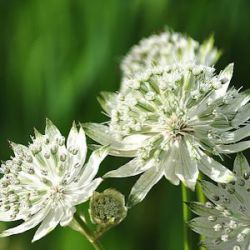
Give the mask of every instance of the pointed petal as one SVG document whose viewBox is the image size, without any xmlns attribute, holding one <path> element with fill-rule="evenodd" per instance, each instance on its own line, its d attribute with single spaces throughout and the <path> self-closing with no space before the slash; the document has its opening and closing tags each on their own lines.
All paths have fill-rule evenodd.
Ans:
<svg viewBox="0 0 250 250">
<path fill-rule="evenodd" d="M 89 183 L 90 184 L 79 186 L 77 184 L 77 186 L 70 188 L 68 188 L 65 194 L 67 197 L 71 202 L 70 204 L 73 206 L 78 205 L 85 202 L 86 201 L 92 196 L 94 192 L 100 184 L 102 182 L 102 178 L 96 178 L 96 179 Z"/>
<path fill-rule="evenodd" d="M 218 231 L 217 233 L 214 229 L 213 231 L 213 226 L 216 224 L 213 222 L 209 221 L 207 217 L 197 217 L 193 219 L 189 222 L 189 225 L 193 231 L 197 232 L 199 234 L 203 235 L 207 237 L 212 237 L 216 239 L 218 236 Z"/>
<path fill-rule="evenodd" d="M 35 127 L 34 129 L 34 134 L 36 139 L 39 139 L 43 137 L 43 134 L 39 132 Z"/>
<path fill-rule="evenodd" d="M 234 174 L 228 169 L 221 164 L 210 157 L 201 152 L 200 154 L 201 156 L 200 163 L 198 166 L 201 171 L 206 175 L 216 182 L 225 183 L 227 183 L 234 180 L 235 178 Z"/>
<path fill-rule="evenodd" d="M 228 132 L 222 133 L 221 138 L 221 143 L 225 144 L 234 143 L 240 141 L 245 138 L 250 136 L 250 124 L 236 130 L 232 132 Z"/>
<path fill-rule="evenodd" d="M 167 180 L 169 180 L 172 184 L 177 185 L 179 185 L 180 181 L 178 177 L 177 177 L 175 173 L 176 165 L 176 157 L 178 157 L 177 154 L 176 150 L 172 149 L 168 154 L 165 154 L 165 157 L 164 162 L 165 160 L 164 174 Z"/>
<path fill-rule="evenodd" d="M 74 207 L 66 207 L 65 209 L 64 207 L 64 212 L 63 216 L 60 221 L 60 225 L 63 227 L 68 226 L 72 220 L 75 212 L 76 212 L 76 208 Z"/>
<path fill-rule="evenodd" d="M 104 175 L 104 178 L 113 177 L 119 178 L 124 177 L 134 176 L 139 174 L 147 170 L 151 167 L 152 167 L 154 162 L 155 161 L 151 160 L 146 163 L 144 163 L 137 158 L 134 159 L 130 161 L 126 164 L 115 170 L 109 172 Z"/>
<path fill-rule="evenodd" d="M 115 156 L 118 157 L 136 157 L 137 155 L 137 151 L 135 150 L 116 150 L 112 148 L 110 148 L 109 151 L 109 155 Z M 89 149 L 94 150 L 100 149 L 101 145 L 93 144 L 89 144 Z"/>
<path fill-rule="evenodd" d="M 84 183 L 86 184 L 90 182 L 96 175 L 99 169 L 99 166 L 103 160 L 108 154 L 109 150 L 109 148 L 108 146 L 104 146 L 97 150 L 92 153 L 88 161 L 84 167 L 83 171 L 80 177 L 79 184 L 80 185 Z"/>
<path fill-rule="evenodd" d="M 153 166 L 143 174 L 140 177 L 133 187 L 131 191 L 129 196 L 128 207 L 130 207 L 134 206 L 143 200 L 147 194 L 156 183 L 160 180 L 164 173 L 163 172 L 163 168 L 161 168 L 158 166 Z"/>
<path fill-rule="evenodd" d="M 82 125 L 86 133 L 90 138 L 103 145 L 108 145 L 113 144 L 111 145 L 116 145 L 116 142 L 110 134 L 108 126 L 96 123 L 84 123 Z M 119 147 L 119 142 L 118 145 Z"/>
<path fill-rule="evenodd" d="M 196 160 L 192 160 L 190 155 L 191 153 L 188 149 L 185 141 L 181 140 L 177 145 L 176 141 L 175 148 L 178 156 L 176 159 L 176 163 L 175 173 L 178 178 L 188 187 L 193 190 L 194 190 L 198 176 L 199 173 Z"/>
<path fill-rule="evenodd" d="M 111 147 L 111 149 L 109 153 L 110 155 L 122 157 L 135 157 L 137 154 L 137 150 L 141 148 L 145 141 L 147 139 L 150 137 L 149 135 L 135 134 L 127 136 L 126 137 L 122 139 L 119 143 L 124 146 L 121 147 L 123 148 L 118 148 L 112 144 L 110 145 Z"/>
<path fill-rule="evenodd" d="M 117 157 L 136 157 L 137 155 L 137 150 L 117 150 L 113 148 L 110 148 L 109 155 Z"/>
<path fill-rule="evenodd" d="M 210 208 L 205 206 L 206 205 L 199 202 L 190 202 L 188 205 L 189 207 L 192 211 L 194 213 L 197 215 L 207 217 L 210 213 L 210 215 L 219 216 L 221 215 L 221 212 L 219 210 L 212 208 L 214 207 Z"/>
<path fill-rule="evenodd" d="M 213 94 L 209 97 L 209 99 L 214 101 L 221 97 L 224 97 L 226 95 L 228 88 L 229 85 L 233 75 L 234 64 L 232 63 L 231 63 L 222 71 L 221 71 L 219 75 L 219 79 L 223 81 L 223 83 L 219 89 L 215 90 Z"/>
<path fill-rule="evenodd" d="M 121 150 L 122 151 L 132 151 L 137 150 L 140 146 L 138 142 L 134 142 L 134 144 L 130 143 L 127 141 L 123 142 L 122 140 L 115 140 L 114 137 L 109 130 L 110 129 L 106 126 L 101 124 L 91 123 L 84 123 L 83 126 L 87 135 L 94 140 L 103 145 L 110 145 L 112 149 L 116 150 L 117 151 Z"/>
<path fill-rule="evenodd" d="M 233 100 L 234 101 L 228 104 L 229 105 L 224 105 L 222 108 L 222 112 L 227 113 L 238 113 L 250 100 L 250 91 L 249 89 L 242 92 L 238 93 L 238 96 Z M 230 91 L 233 93 L 235 91 L 234 89 Z"/>
<path fill-rule="evenodd" d="M 233 153 L 237 153 L 245 150 L 249 148 L 250 148 L 250 141 L 243 141 L 238 143 L 226 145 L 220 145 L 216 146 L 216 150 L 217 149 L 219 153 L 229 154 Z"/>
<path fill-rule="evenodd" d="M 47 216 L 46 216 L 36 232 L 32 240 L 32 242 L 34 242 L 40 239 L 49 233 L 58 225 L 60 221 L 63 216 L 63 210 L 62 205 L 61 207 L 60 204 L 55 209 L 51 209 Z"/>
<path fill-rule="evenodd" d="M 249 164 L 246 158 L 243 154 L 244 153 L 238 153 L 235 159 L 234 164 L 234 171 L 235 171 L 237 176 L 239 177 L 244 176 L 245 173 L 249 173 L 250 170 L 249 165 Z"/>
<path fill-rule="evenodd" d="M 54 139 L 61 136 L 61 134 L 57 127 L 47 118 L 46 121 L 45 135 L 46 133 L 49 137 L 50 138 Z"/>
<path fill-rule="evenodd" d="M 70 131 L 67 141 L 67 146 L 68 150 L 70 148 L 78 149 L 78 151 L 77 156 L 79 160 L 81 165 L 83 165 L 85 161 L 87 151 L 86 138 L 84 131 L 82 127 L 80 127 L 79 132 L 76 126 L 75 122 L 74 122 Z"/>
<path fill-rule="evenodd" d="M 134 134 L 132 135 L 127 136 L 121 141 L 125 144 L 136 145 L 136 149 L 137 149 L 142 146 L 146 139 L 147 139 L 152 136 L 150 136 L 141 134 Z"/>
<path fill-rule="evenodd" d="M 47 215 L 49 211 L 49 204 L 46 209 L 41 210 L 36 214 L 32 216 L 32 218 L 13 228 L 6 230 L 0 234 L 0 237 L 5 237 L 16 234 L 22 233 L 31 229 L 32 228 L 36 227 Z"/>
<path fill-rule="evenodd" d="M 0 221 L 3 222 L 7 222 L 19 220 L 21 219 L 20 216 L 17 216 L 14 220 L 13 217 L 11 215 L 11 211 L 6 212 L 0 211 Z"/>
<path fill-rule="evenodd" d="M 231 89 L 228 93 L 230 96 L 231 92 L 236 97 L 231 102 L 225 105 L 222 105 L 220 109 L 219 108 L 219 112 L 226 114 L 228 118 L 230 121 L 229 125 L 233 128 L 239 128 L 241 124 L 242 125 L 248 124 L 247 123 L 247 122 L 249 115 L 249 110 L 246 109 L 249 108 L 248 103 L 250 100 L 250 90 L 246 90 L 242 92 L 235 93 L 236 91 L 235 89 Z M 243 112 L 245 113 L 243 115 L 242 111 Z"/>
<path fill-rule="evenodd" d="M 26 154 L 29 154 L 30 156 L 31 153 L 29 148 L 21 144 L 17 144 L 13 142 L 9 141 L 9 143 L 15 155 L 16 156 L 17 156 L 22 152 Z"/>
<path fill-rule="evenodd" d="M 237 110 L 238 110 L 248 103 L 250 100 L 250 89 L 247 89 L 247 90 L 240 92 L 239 95 L 237 105 L 240 106 Z"/>
<path fill-rule="evenodd" d="M 233 120 L 231 122 L 233 127 L 237 127 L 246 122 L 250 119 L 250 103 L 243 106 L 243 107 L 239 109 Z"/>
<path fill-rule="evenodd" d="M 223 81 L 229 83 L 231 80 L 233 75 L 234 67 L 234 63 L 230 63 L 225 69 L 220 72 L 219 77 L 219 78 L 225 80 Z"/>
<path fill-rule="evenodd" d="M 101 106 L 106 113 L 110 115 L 112 110 L 115 106 L 115 102 L 116 102 L 117 95 L 116 93 L 108 92 L 101 92 L 101 93 L 100 97 L 97 98 Z"/>
<path fill-rule="evenodd" d="M 209 66 L 213 65 L 217 62 L 221 55 L 221 51 L 220 51 L 214 47 L 214 38 L 215 37 L 211 36 L 201 44 L 199 51 L 199 63 L 202 64 Z"/>
<path fill-rule="evenodd" d="M 248 213 L 250 212 L 249 205 L 250 205 L 246 188 L 239 185 L 235 185 L 235 182 L 227 184 L 225 189 L 225 186 L 218 185 L 214 185 L 213 183 L 206 181 L 203 180 L 201 183 L 202 183 L 202 188 L 205 195 L 208 199 L 217 205 L 221 205 L 229 210 L 234 212 L 235 219 L 236 218 L 242 216 L 241 208 L 240 210 L 239 208 L 242 203 L 246 206 L 247 212 Z"/>
<path fill-rule="evenodd" d="M 222 190 L 216 185 L 208 181 L 201 180 L 203 181 L 201 181 L 202 185 L 202 189 L 206 197 L 210 200 L 214 202 L 214 197 L 216 196 L 220 196 L 223 192 L 223 190 Z"/>
<path fill-rule="evenodd" d="M 233 75 L 234 64 L 232 63 L 231 63 L 222 71 L 221 71 L 219 75 L 219 79 L 223 81 L 223 83 L 220 88 L 216 89 L 213 93 L 208 99 L 211 101 L 213 101 L 217 100 L 217 99 L 225 96 L 227 92 L 228 88 L 229 85 Z"/>
</svg>

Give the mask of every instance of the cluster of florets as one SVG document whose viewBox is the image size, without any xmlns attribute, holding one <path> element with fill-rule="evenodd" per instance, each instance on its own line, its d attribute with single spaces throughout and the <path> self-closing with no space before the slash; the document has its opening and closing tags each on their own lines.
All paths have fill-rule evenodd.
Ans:
<svg viewBox="0 0 250 250">
<path fill-rule="evenodd" d="M 119 192 L 113 189 L 107 189 L 101 193 L 95 192 L 90 201 L 90 213 L 92 221 L 96 224 L 102 227 L 107 227 L 112 226 L 118 224 L 125 218 L 127 213 L 127 209 L 125 205 L 125 200 L 123 195 Z"/>
<path fill-rule="evenodd" d="M 210 201 L 205 204 L 191 203 L 191 209 L 200 216 L 191 221 L 190 226 L 197 232 L 206 236 L 204 244 L 210 250 L 241 250 L 250 249 L 250 170 L 245 158 L 240 154 L 235 160 L 234 174 L 212 157 L 240 152 L 250 147 L 250 141 L 245 139 L 250 136 L 249 111 L 250 92 L 237 90 L 229 87 L 233 72 L 233 64 L 229 65 L 217 75 L 213 66 L 221 54 L 213 45 L 213 38 L 208 39 L 201 45 L 190 37 L 167 31 L 143 40 L 132 48 L 121 64 L 123 77 L 120 91 L 116 93 L 103 93 L 99 100 L 110 120 L 104 124 L 84 124 L 86 133 L 93 139 L 104 146 L 100 147 L 91 154 L 89 161 L 85 164 L 87 149 L 85 134 L 82 125 L 78 128 L 74 123 L 66 140 L 52 122 L 48 120 L 44 135 L 36 131 L 31 143 L 28 147 L 11 143 L 15 156 L 1 165 L 0 173 L 4 175 L 0 180 L 0 221 L 24 220 L 23 224 L 0 233 L 0 237 L 8 236 L 26 231 L 40 224 L 33 240 L 38 240 L 55 228 L 58 224 L 65 226 L 71 223 L 74 229 L 85 234 L 92 244 L 104 232 L 122 221 L 127 216 L 127 209 L 142 201 L 149 191 L 163 176 L 176 186 L 182 183 L 194 191 L 200 171 L 221 185 L 216 186 L 208 182 L 203 182 L 204 193 Z M 124 196 L 114 189 L 108 189 L 101 193 L 94 192 L 101 182 L 103 178 L 95 178 L 100 164 L 107 154 L 133 158 L 129 162 L 117 169 L 106 173 L 104 177 L 126 177 L 142 174 L 131 190 L 126 206 Z M 92 222 L 96 225 L 96 231 L 93 237 L 85 230 L 84 219 L 78 220 L 77 216 L 73 219 L 76 210 L 75 206 L 84 202 L 90 199 L 90 207 L 89 211 Z"/>
<path fill-rule="evenodd" d="M 165 31 L 165 32 L 158 34 L 153 35 L 140 41 L 138 45 L 133 46 L 127 55 L 126 55 L 121 64 L 121 68 L 124 78 L 133 78 L 134 75 L 139 72 L 143 72 L 149 68 L 156 66 L 162 66 L 171 65 L 175 63 L 180 63 L 184 64 L 190 62 L 208 66 L 212 65 L 217 61 L 220 56 L 220 52 L 215 48 L 213 46 L 213 39 L 212 37 L 200 45 L 199 43 L 190 37 L 179 33 L 169 31 Z"/>
<path fill-rule="evenodd" d="M 107 154 L 107 147 L 100 148 L 91 155 L 89 162 L 85 164 L 87 149 L 85 134 L 82 128 L 78 129 L 74 123 L 66 141 L 54 124 L 47 119 L 46 129 L 44 135 L 36 131 L 31 143 L 28 147 L 19 144 L 11 143 L 15 156 L 11 159 L 2 164 L 1 169 L 3 176 L 0 181 L 0 221 L 14 221 L 23 220 L 24 222 L 18 226 L 7 230 L 0 234 L 1 237 L 24 232 L 36 226 L 41 223 L 32 241 L 40 239 L 51 231 L 59 224 L 64 227 L 70 223 L 76 210 L 75 206 L 88 200 L 103 179 L 99 178 L 94 179 L 100 163 Z"/>
<path fill-rule="evenodd" d="M 101 103 L 105 111 L 111 118 L 107 125 L 86 124 L 86 133 L 95 140 L 101 143 L 110 145 L 110 154 L 136 157 L 136 162 L 124 166 L 105 175 L 107 177 L 122 177 L 134 175 L 148 171 L 160 173 L 158 177 L 152 181 L 151 186 L 163 175 L 173 183 L 178 185 L 180 180 L 187 186 L 194 189 L 198 176 L 198 169 L 214 180 L 220 182 L 227 182 L 233 178 L 233 174 L 219 163 L 212 159 L 211 155 L 220 155 L 226 153 L 234 153 L 249 147 L 249 141 L 243 141 L 249 134 L 248 115 L 245 111 L 248 106 L 250 96 L 247 91 L 241 93 L 233 88 L 228 88 L 233 72 L 232 63 L 217 75 L 212 67 L 193 64 L 175 64 L 165 67 L 156 67 L 149 69 L 143 74 L 136 74 L 132 80 L 125 79 L 126 90 L 122 90 L 117 94 L 110 95 L 104 94 Z M 144 196 L 139 193 L 140 200 Z"/>
<path fill-rule="evenodd" d="M 160 133 L 165 132 L 166 136 L 171 135 L 172 137 L 182 132 L 192 128 L 188 128 L 188 111 L 193 107 L 198 104 L 213 90 L 220 89 L 222 85 L 231 79 L 220 79 L 220 77 L 214 75 L 214 68 L 203 66 L 198 66 L 191 64 L 179 65 L 181 64 L 176 64 L 166 67 L 158 67 L 149 69 L 146 73 L 136 75 L 132 80 L 125 80 L 124 84 L 129 90 L 120 92 L 117 96 L 117 99 L 111 113 L 110 129 L 117 135 L 124 137 L 132 133 L 136 133 L 140 132 L 147 133 Z"/>
<path fill-rule="evenodd" d="M 250 245 L 250 201 L 249 197 L 250 193 L 250 169 L 246 159 L 243 155 L 239 154 L 236 159 L 234 165 L 234 172 L 237 178 L 236 180 L 227 184 L 221 184 L 217 186 L 208 182 L 203 181 L 203 190 L 207 198 L 210 200 L 204 204 L 200 203 L 191 203 L 190 206 L 195 213 L 200 216 L 192 220 L 190 224 L 193 230 L 200 234 L 206 236 L 205 241 L 202 243 L 210 250 L 226 250 L 230 249 L 235 250 L 244 250 L 249 249 Z"/>
</svg>

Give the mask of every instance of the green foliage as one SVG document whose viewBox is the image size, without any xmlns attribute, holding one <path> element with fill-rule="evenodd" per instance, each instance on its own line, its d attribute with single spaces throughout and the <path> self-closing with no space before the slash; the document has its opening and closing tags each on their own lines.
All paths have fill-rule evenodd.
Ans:
<svg viewBox="0 0 250 250">
<path fill-rule="evenodd" d="M 21 143 L 26 141 L 33 126 L 40 128 L 44 127 L 45 117 L 49 117 L 64 131 L 69 129 L 73 119 L 83 122 L 99 122 L 103 120 L 96 97 L 100 91 L 113 91 L 118 89 L 120 79 L 119 62 L 128 49 L 143 37 L 164 29 L 166 25 L 177 31 L 187 33 L 200 42 L 214 32 L 216 46 L 223 49 L 224 55 L 219 64 L 219 68 L 234 60 L 236 67 L 234 82 L 237 87 L 249 87 L 250 78 L 249 69 L 250 40 L 249 21 L 250 2 L 245 0 L 230 1 L 226 0 L 192 0 L 188 1 L 180 0 L 77 0 L 73 1 L 67 0 L 0 0 L 0 29 L 1 33 L 0 46 L 0 80 L 1 92 L 0 105 L 1 131 L 0 135 L 1 159 L 7 159 L 9 154 L 6 140 L 10 139 Z M 163 181 L 150 192 L 150 197 L 131 211 L 124 222 L 105 236 L 104 243 L 106 249 L 115 250 L 164 249 L 179 250 L 182 246 L 181 197 L 180 188 L 172 186 L 165 181 Z M 34 244 L 30 244 L 32 232 L 0 240 L 0 250 L 60 249 L 65 250 L 92 249 L 88 242 L 79 235 L 67 229 L 57 229 L 44 239 Z M 108 184 L 127 194 L 135 179 L 131 180 L 108 180 Z M 121 164 L 119 159 L 110 158 L 102 167 L 101 171 L 114 169 Z"/>
</svg>

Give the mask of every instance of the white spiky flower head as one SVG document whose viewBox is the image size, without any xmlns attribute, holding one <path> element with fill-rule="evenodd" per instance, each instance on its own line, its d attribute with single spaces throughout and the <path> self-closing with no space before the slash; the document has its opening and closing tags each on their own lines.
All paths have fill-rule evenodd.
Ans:
<svg viewBox="0 0 250 250">
<path fill-rule="evenodd" d="M 131 191 L 130 200 L 134 203 L 141 201 L 150 189 L 164 175 L 173 184 L 178 185 L 180 181 L 193 190 L 198 177 L 199 170 L 214 180 L 220 182 L 227 182 L 233 179 L 233 173 L 209 156 L 227 154 L 241 151 L 250 147 L 250 141 L 241 141 L 250 134 L 250 127 L 247 123 L 250 117 L 249 106 L 250 95 L 249 91 L 240 92 L 233 88 L 227 89 L 233 73 L 232 63 L 216 76 L 212 67 L 189 64 L 182 65 L 178 64 L 163 68 L 152 68 L 150 73 L 143 78 L 139 77 L 134 77 L 130 90 L 125 93 L 111 94 L 104 93 L 100 101 L 105 111 L 111 118 L 108 125 L 96 124 L 85 124 L 85 131 L 93 139 L 101 144 L 111 146 L 110 154 L 125 157 L 136 157 L 127 164 L 116 170 L 107 173 L 104 177 L 125 177 L 144 173 L 139 179 Z"/>
<path fill-rule="evenodd" d="M 143 73 L 149 68 L 153 66 L 165 66 L 170 65 L 176 63 L 187 63 L 191 62 L 208 66 L 210 66 L 216 63 L 220 56 L 221 52 L 214 47 L 214 40 L 212 36 L 207 40 L 200 44 L 196 41 L 190 37 L 179 33 L 168 30 L 159 34 L 156 34 L 149 37 L 141 40 L 138 45 L 133 46 L 125 57 L 121 63 L 121 68 L 124 78 L 132 78 L 137 73 Z M 122 85 L 121 88 L 127 87 Z"/>
<path fill-rule="evenodd" d="M 14 153 L 14 157 L 2 164 L 0 171 L 3 175 L 0 181 L 0 221 L 16 221 L 23 220 L 24 222 L 16 227 L 7 230 L 1 233 L 0 237 L 4 237 L 23 232 L 35 227 L 41 223 L 33 239 L 35 241 L 43 237 L 51 231 L 59 224 L 64 227 L 70 223 L 76 210 L 75 206 L 88 200 L 101 182 L 101 178 L 94 179 L 101 162 L 107 154 L 107 147 L 103 147 L 92 153 L 87 163 L 85 161 L 87 150 L 85 134 L 82 128 L 78 129 L 74 122 L 66 142 L 64 138 L 56 127 L 51 121 L 47 120 L 46 127 L 44 136 L 35 130 L 35 136 L 32 140 L 32 143 L 27 147 L 23 145 L 11 143 Z"/>
<path fill-rule="evenodd" d="M 202 183 L 204 192 L 209 201 L 204 204 L 198 202 L 194 202 L 190 204 L 191 209 L 199 216 L 193 219 L 190 223 L 191 228 L 196 232 L 206 237 L 203 243 L 208 250 L 246 250 L 250 249 L 250 170 L 249 165 L 243 154 L 238 154 L 234 163 L 234 170 L 237 179 L 230 183 L 217 185 L 204 181 Z"/>
</svg>

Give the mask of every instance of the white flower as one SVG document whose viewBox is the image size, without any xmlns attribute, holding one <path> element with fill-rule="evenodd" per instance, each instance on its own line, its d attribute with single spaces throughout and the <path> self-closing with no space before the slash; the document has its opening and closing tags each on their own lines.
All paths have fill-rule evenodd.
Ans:
<svg viewBox="0 0 250 250">
<path fill-rule="evenodd" d="M 194 63 L 210 66 L 216 63 L 219 58 L 221 53 L 213 46 L 214 42 L 213 37 L 211 37 L 200 45 L 198 42 L 187 36 L 180 33 L 172 32 L 168 30 L 158 35 L 153 35 L 140 41 L 138 45 L 133 46 L 123 60 L 121 64 L 121 69 L 123 73 L 123 77 L 130 79 L 137 73 L 143 73 L 153 66 L 162 66 L 164 67 L 176 63 L 183 63 L 196 62 Z M 126 86 L 122 85 L 122 89 Z"/>
<path fill-rule="evenodd" d="M 250 249 L 250 170 L 249 165 L 246 159 L 242 154 L 238 154 L 234 163 L 234 169 L 237 179 L 229 184 L 221 184 L 217 186 L 209 182 L 203 181 L 203 190 L 206 196 L 210 201 L 204 204 L 196 202 L 190 204 L 191 208 L 199 217 L 193 219 L 190 223 L 191 228 L 196 232 L 206 237 L 203 243 L 208 250 L 246 250 Z"/>
<path fill-rule="evenodd" d="M 248 122 L 250 115 L 249 101 L 250 97 L 249 90 L 241 93 L 233 88 L 227 89 L 233 73 L 233 65 L 231 64 L 218 75 L 214 75 L 214 68 L 189 64 L 183 65 L 176 64 L 163 69 L 153 68 L 148 76 L 143 79 L 134 77 L 133 81 L 140 82 L 139 86 L 132 87 L 126 92 L 115 94 L 104 94 L 100 100 L 102 106 L 111 119 L 107 125 L 97 124 L 85 124 L 86 133 L 93 139 L 103 145 L 111 145 L 110 154 L 125 157 L 135 157 L 130 162 L 118 169 L 107 173 L 104 177 L 123 177 L 132 176 L 144 173 L 132 189 L 130 199 L 134 203 L 141 201 L 150 189 L 155 184 L 164 176 L 171 182 L 177 186 L 181 180 L 189 188 L 194 189 L 198 176 L 199 170 L 214 180 L 220 182 L 227 182 L 233 179 L 233 174 L 210 156 L 239 152 L 250 147 L 250 141 L 241 141 L 250 135 L 250 126 Z"/>
<path fill-rule="evenodd" d="M 101 178 L 93 179 L 98 171 L 99 165 L 107 154 L 107 147 L 94 151 L 85 165 L 85 161 L 87 150 L 85 134 L 82 128 L 78 130 L 75 124 L 73 124 L 65 146 L 65 139 L 56 127 L 51 121 L 47 120 L 45 134 L 45 136 L 36 131 L 32 142 L 28 147 L 18 144 L 11 143 L 15 156 L 9 160 L 2 164 L 0 171 L 3 175 L 0 181 L 0 221 L 16 221 L 23 220 L 24 222 L 16 227 L 7 230 L 1 233 L 0 237 L 21 233 L 35 227 L 41 223 L 33 239 L 35 241 L 43 237 L 51 231 L 59 224 L 64 227 L 70 223 L 76 210 L 75 206 L 88 200 L 101 182 Z"/>
</svg>

